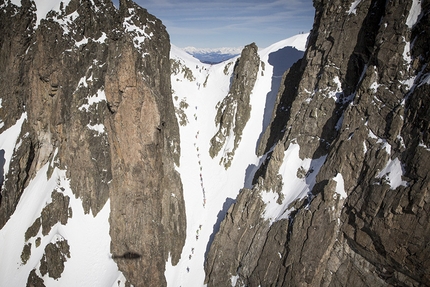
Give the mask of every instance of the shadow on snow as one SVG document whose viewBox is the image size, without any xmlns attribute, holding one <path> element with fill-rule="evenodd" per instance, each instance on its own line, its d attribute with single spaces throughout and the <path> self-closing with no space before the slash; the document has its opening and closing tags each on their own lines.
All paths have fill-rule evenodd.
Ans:
<svg viewBox="0 0 430 287">
<path fill-rule="evenodd" d="M 281 86 L 282 77 L 285 71 L 286 71 L 297 61 L 303 57 L 304 52 L 292 47 L 285 47 L 269 54 L 268 63 L 273 67 L 273 71 L 271 84 L 271 88 L 270 92 L 266 96 L 266 102 L 263 119 L 262 128 L 259 138 L 257 142 L 256 150 L 257 150 L 263 134 L 269 125 L 270 123 L 276 100 L 277 94 Z"/>
</svg>

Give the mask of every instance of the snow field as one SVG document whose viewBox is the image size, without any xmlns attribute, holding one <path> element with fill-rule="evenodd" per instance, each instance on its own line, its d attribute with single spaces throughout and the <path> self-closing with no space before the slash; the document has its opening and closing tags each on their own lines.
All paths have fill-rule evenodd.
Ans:
<svg viewBox="0 0 430 287">
<path fill-rule="evenodd" d="M 176 266 L 172 266 L 169 260 L 166 265 L 166 278 L 169 286 L 202 286 L 205 274 L 203 269 L 204 261 L 204 256 L 211 233 L 212 234 L 217 215 L 226 198 L 217 193 L 221 191 L 230 191 L 227 180 L 229 172 L 218 164 L 219 158 L 211 159 L 208 153 L 210 140 L 217 130 L 214 120 L 216 113 L 215 105 L 228 93 L 229 76 L 223 73 L 225 63 L 213 66 L 203 64 L 184 52 L 172 47 L 172 58 L 180 58 L 186 62 L 187 67 L 191 69 L 196 80 L 191 82 L 183 78 L 182 74 L 172 77 L 173 97 L 177 96 L 178 100 L 174 100 L 175 105 L 184 100 L 189 106 L 185 110 L 188 120 L 187 126 L 180 126 L 181 144 L 181 161 L 178 170 L 180 172 L 184 191 L 184 198 L 186 205 L 187 227 L 187 236 L 180 262 Z M 240 184 L 236 183 L 230 187 L 236 189 L 236 193 L 240 188 Z M 230 74 L 234 66 L 231 65 Z M 202 84 L 206 81 L 206 87 Z"/>
<path fill-rule="evenodd" d="M 385 167 L 380 171 L 376 177 L 377 178 L 385 178 L 387 182 L 393 190 L 400 186 L 407 186 L 407 182 L 402 179 L 402 177 L 404 174 L 404 169 L 403 165 L 397 157 L 393 160 L 389 159 Z"/>
<path fill-rule="evenodd" d="M 186 126 L 180 126 L 181 148 L 181 159 L 180 166 L 176 168 L 181 175 L 183 186 L 187 220 L 187 235 L 180 261 L 176 266 L 172 266 L 170 258 L 166 263 L 166 269 L 165 274 L 168 286 L 204 286 L 204 259 L 214 233 L 219 227 L 220 221 L 240 190 L 252 176 L 260 160 L 254 153 L 263 127 L 264 110 L 266 105 L 266 96 L 271 89 L 273 68 L 268 62 L 268 54 L 284 47 L 293 45 L 304 49 L 307 35 L 299 35 L 275 44 L 259 52 L 261 61 L 265 62 L 265 70 L 262 76 L 260 71 L 251 96 L 251 117 L 243 131 L 241 141 L 230 166 L 227 171 L 219 161 L 230 151 L 229 142 L 233 142 L 233 136 L 227 139 L 224 147 L 216 157 L 212 159 L 209 154 L 210 140 L 216 133 L 218 129 L 215 122 L 218 104 L 228 95 L 230 80 L 237 57 L 216 65 L 203 64 L 199 61 L 179 48 L 172 46 L 171 51 L 171 58 L 179 60 L 191 70 L 196 80 L 192 81 L 185 79 L 182 73 L 172 76 L 173 101 L 178 110 L 180 102 L 186 102 L 189 106 L 183 110 L 189 120 Z M 223 73 L 229 63 L 228 73 Z"/>
<path fill-rule="evenodd" d="M 37 271 L 38 276 L 42 277 L 46 286 L 117 286 L 118 281 L 124 280 L 122 274 L 115 263 L 111 258 L 110 249 L 109 222 L 110 205 L 109 200 L 95 218 L 92 214 L 84 214 L 81 199 L 76 199 L 70 188 L 69 182 L 65 175 L 67 171 L 54 168 L 51 178 L 47 178 L 47 174 L 50 163 L 46 163 L 38 172 L 24 191 L 15 212 L 0 233 L 0 258 L 8 258 L 0 262 L 0 286 L 26 286 L 28 274 L 35 268 L 40 268 L 40 260 L 43 256 L 46 245 L 62 240 L 67 240 L 71 258 L 67 258 L 64 271 L 59 279 L 55 280 L 47 275 L 43 276 Z M 42 236 L 41 228 L 36 236 L 31 238 L 26 242 L 24 235 L 28 228 L 41 214 L 43 208 L 51 202 L 51 194 L 53 190 L 62 193 L 70 198 L 69 206 L 72 210 L 72 216 L 65 225 L 58 223 L 54 225 L 48 235 Z M 31 255 L 26 264 L 22 264 L 21 255 L 23 248 L 27 243 L 31 243 Z M 41 244 L 36 247 L 36 240 L 39 236 Z"/>
<path fill-rule="evenodd" d="M 6 177 L 9 170 L 9 166 L 12 158 L 13 152 L 17 143 L 18 138 L 20 134 L 22 125 L 27 118 L 27 114 L 23 113 L 20 118 L 15 124 L 4 131 L 0 135 L 0 151 L 4 151 L 3 159 L 0 157 L 0 164 L 4 159 L 4 166 L 2 166 L 4 172 L 2 176 Z"/>
</svg>

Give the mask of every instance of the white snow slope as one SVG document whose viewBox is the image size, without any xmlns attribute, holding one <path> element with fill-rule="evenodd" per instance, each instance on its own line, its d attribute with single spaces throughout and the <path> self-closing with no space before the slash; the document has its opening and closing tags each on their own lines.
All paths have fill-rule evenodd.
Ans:
<svg viewBox="0 0 430 287">
<path fill-rule="evenodd" d="M 213 235 L 226 211 L 244 186 L 249 187 L 249 182 L 261 160 L 254 153 L 260 136 L 267 123 L 267 111 L 271 112 L 278 87 L 272 85 L 280 81 L 274 81 L 274 68 L 269 62 L 269 55 L 288 46 L 304 52 L 308 34 L 302 34 L 277 43 L 259 51 L 260 58 L 265 64 L 264 72 L 261 65 L 251 98 L 251 116 L 243 132 L 241 143 L 236 151 L 230 168 L 226 170 L 219 162 L 231 146 L 227 141 L 225 147 L 216 158 L 212 159 L 208 153 L 210 140 L 218 130 L 215 124 L 216 107 L 227 95 L 236 58 L 216 65 L 204 64 L 184 51 L 172 46 L 170 58 L 178 60 L 191 70 L 195 79 L 191 81 L 185 78 L 183 74 L 172 75 L 173 100 L 176 108 L 181 110 L 181 101 L 189 106 L 183 110 L 187 118 L 187 125 L 180 126 L 181 146 L 181 162 L 177 169 L 181 176 L 183 186 L 187 220 L 187 236 L 180 262 L 174 267 L 170 261 L 166 262 L 165 276 L 169 286 L 204 286 L 204 257 Z M 54 168 L 55 156 L 53 160 L 42 167 L 24 190 L 16 210 L 10 219 L 0 231 L 0 286 L 25 286 L 30 271 L 39 267 L 46 245 L 67 239 L 70 250 L 71 258 L 67 258 L 61 278 L 55 280 L 36 271 L 39 276 L 43 278 L 46 286 L 124 286 L 125 278 L 111 258 L 110 250 L 109 219 L 110 207 L 109 200 L 95 218 L 92 214 L 84 214 L 81 200 L 74 196 L 66 176 L 67 171 Z M 64 226 L 58 222 L 45 237 L 40 233 L 25 242 L 25 232 L 41 214 L 42 209 L 52 201 L 51 194 L 53 190 L 62 193 L 70 198 L 69 206 L 73 215 Z M 6 178 L 14 150 L 21 144 L 18 139 L 22 125 L 26 119 L 25 113 L 16 124 L 0 134 L 0 147 L 5 161 L 4 174 Z M 36 0 L 38 22 L 46 15 L 46 11 L 59 6 L 60 1 L 45 2 Z M 23 264 L 21 257 L 24 245 L 31 243 L 31 255 L 27 263 Z M 296 52 L 292 57 L 291 62 L 295 62 L 299 58 Z M 54 170 L 48 178 L 48 169 Z M 19 6 L 18 0 L 12 0 Z"/>
<path fill-rule="evenodd" d="M 109 222 L 110 205 L 108 201 L 96 217 L 91 214 L 84 214 L 81 200 L 75 198 L 70 188 L 65 171 L 55 168 L 51 178 L 46 177 L 50 163 L 47 163 L 37 174 L 23 193 L 15 212 L 0 232 L 0 286 L 26 286 L 28 275 L 34 268 L 38 268 L 46 246 L 50 243 L 66 240 L 70 248 L 71 257 L 65 262 L 65 270 L 60 278 L 55 280 L 47 275 L 43 276 L 36 270 L 36 274 L 43 279 L 46 286 L 115 286 L 118 281 L 124 281 L 122 273 L 118 271 L 116 264 L 111 258 L 110 249 Z M 51 202 L 51 193 L 53 189 L 70 197 L 69 206 L 72 210 L 73 215 L 65 225 L 58 223 L 53 227 L 47 236 L 43 236 L 41 228 L 37 236 L 31 238 L 26 243 L 24 235 L 28 227 L 32 225 L 35 219 L 39 217 L 43 208 Z M 24 245 L 31 243 L 31 256 L 26 264 L 22 264 L 21 255 Z M 40 238 L 40 246 L 36 242 L 36 238 Z"/>
<path fill-rule="evenodd" d="M 187 103 L 188 107 L 182 110 L 186 115 L 188 124 L 180 126 L 181 146 L 181 161 L 178 170 L 181 175 L 183 186 L 187 220 L 187 237 L 180 261 L 176 266 L 172 266 L 171 261 L 167 262 L 165 275 L 169 286 L 204 286 L 204 258 L 213 233 L 217 228 L 220 220 L 237 195 L 241 188 L 249 185 L 249 181 L 261 159 L 255 155 L 255 149 L 262 131 L 266 102 L 272 103 L 275 101 L 267 96 L 275 97 L 276 93 L 270 93 L 272 86 L 273 66 L 269 64 L 269 55 L 287 46 L 296 47 L 299 51 L 304 51 L 308 34 L 302 34 L 282 41 L 259 51 L 260 58 L 265 64 L 265 70 L 260 69 L 251 97 L 251 116 L 243 132 L 243 136 L 230 167 L 226 170 L 223 165 L 219 165 L 220 159 L 230 150 L 228 140 L 218 156 L 212 159 L 209 154 L 210 140 L 218 130 L 215 124 L 216 106 L 228 95 L 230 80 L 237 57 L 222 63 L 214 65 L 204 64 L 184 51 L 174 46 L 171 49 L 171 58 L 179 61 L 191 70 L 195 79 L 191 81 L 185 78 L 183 73 L 172 75 L 173 98 L 176 109 L 180 110 L 181 103 Z M 293 62 L 298 60 L 297 55 Z"/>
</svg>

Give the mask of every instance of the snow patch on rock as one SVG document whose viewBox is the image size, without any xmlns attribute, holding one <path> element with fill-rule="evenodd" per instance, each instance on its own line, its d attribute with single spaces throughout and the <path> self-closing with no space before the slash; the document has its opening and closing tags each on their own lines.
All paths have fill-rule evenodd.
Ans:
<svg viewBox="0 0 430 287">
<path fill-rule="evenodd" d="M 356 10 L 358 5 L 360 4 L 361 0 L 355 0 L 351 5 L 349 10 L 348 11 L 349 16 L 351 14 L 356 14 Z"/>
<path fill-rule="evenodd" d="M 344 181 L 343 177 L 341 173 L 339 173 L 332 179 L 337 183 L 335 192 L 339 195 L 340 195 L 340 199 L 343 199 L 347 197 L 347 194 L 345 190 Z"/>
<path fill-rule="evenodd" d="M 376 177 L 377 178 L 384 178 L 393 190 L 399 187 L 400 186 L 407 186 L 407 182 L 402 179 L 402 177 L 404 174 L 404 168 L 402 164 L 398 158 L 396 158 L 393 160 L 389 159 L 385 167 L 380 171 Z"/>
<path fill-rule="evenodd" d="M 421 13 L 421 0 L 413 0 L 412 3 L 412 5 L 409 12 L 408 17 L 406 21 L 406 24 L 411 30 L 416 23 L 417 23 L 419 16 Z"/>
<path fill-rule="evenodd" d="M 281 193 L 283 196 L 282 204 L 278 204 L 279 194 L 273 191 L 261 191 L 261 197 L 266 205 L 264 213 L 263 212 L 264 219 L 270 221 L 271 224 L 282 219 L 287 219 L 291 211 L 288 206 L 297 199 L 302 199 L 310 194 L 308 193 L 313 187 L 315 183 L 315 178 L 324 162 L 325 163 L 326 155 L 314 160 L 308 158 L 301 160 L 299 154 L 300 146 L 292 142 L 284 154 L 283 162 L 279 170 L 279 173 L 282 177 L 283 186 Z M 299 174 L 300 170 L 304 171 L 306 175 L 300 176 Z"/>
<path fill-rule="evenodd" d="M 1 176 L 6 177 L 9 170 L 9 166 L 12 158 L 13 153 L 17 143 L 18 138 L 21 132 L 22 125 L 27 118 L 27 113 L 23 113 L 20 118 L 15 124 L 4 131 L 0 135 L 0 150 L 4 150 L 4 163 L 3 170 L 4 174 Z M 2 124 L 4 123 L 0 123 L 0 125 Z"/>
</svg>

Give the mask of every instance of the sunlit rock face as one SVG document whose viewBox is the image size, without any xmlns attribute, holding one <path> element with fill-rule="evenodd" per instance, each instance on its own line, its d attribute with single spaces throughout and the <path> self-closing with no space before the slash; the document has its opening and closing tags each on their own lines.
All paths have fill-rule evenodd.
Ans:
<svg viewBox="0 0 430 287">
<path fill-rule="evenodd" d="M 41 20 L 38 12 L 46 3 L 23 2 L 20 7 L 10 3 L 1 3 L 1 27 L 0 74 L 2 89 L 0 115 L 2 122 L 0 132 L 17 130 L 16 144 L 5 152 L 8 170 L 2 172 L 0 207 L 0 227 L 4 227 L 15 212 L 22 196 L 26 196 L 29 184 L 43 171 L 48 181 L 57 175 L 59 170 L 64 171 L 70 186 L 64 187 L 59 179 L 55 189 L 45 190 L 49 203 L 41 202 L 41 215 L 29 220 L 28 232 L 21 236 L 30 244 L 23 245 L 22 263 L 40 262 L 29 269 L 27 284 L 39 286 L 49 277 L 61 281 L 67 271 L 67 261 L 72 262 L 76 255 L 67 234 L 70 220 L 77 216 L 78 209 L 68 202 L 71 195 L 62 195 L 69 189 L 81 202 L 82 212 L 97 218 L 103 208 L 111 209 L 108 224 L 110 231 L 100 236 L 110 237 L 111 243 L 102 260 L 110 260 L 124 276 L 122 280 L 136 286 L 165 286 L 164 266 L 170 255 L 173 263 L 178 261 L 185 238 L 185 219 L 181 180 L 174 167 L 179 164 L 179 132 L 171 96 L 169 51 L 170 47 L 169 37 L 162 22 L 131 1 L 121 1 L 118 9 L 109 1 L 72 1 L 59 4 Z M 131 260 L 115 257 L 108 259 L 109 253 L 116 255 L 131 253 L 141 255 Z"/>
<path fill-rule="evenodd" d="M 266 158 L 254 177 L 253 189 L 243 189 L 236 202 L 229 210 L 211 247 L 206 262 L 206 281 L 209 286 L 226 286 L 233 283 L 237 286 L 417 286 L 430 284 L 429 267 L 426 263 L 430 251 L 426 242 L 430 235 L 428 217 L 430 140 L 429 135 L 429 55 L 426 47 L 429 41 L 428 5 L 417 1 L 402 2 L 364 1 L 313 1 L 316 11 L 314 24 L 304 57 L 284 75 L 284 85 L 279 92 L 271 123 L 261 139 L 258 153 Z"/>
<path fill-rule="evenodd" d="M 0 202 L 0 285 L 9 286 L 179 286 L 346 286 L 429 286 L 429 205 L 429 38 L 428 2 L 422 1 L 314 1 L 315 22 L 305 48 L 306 36 L 302 35 L 260 50 L 253 44 L 246 46 L 240 56 L 216 65 L 202 63 L 169 43 L 169 37 L 162 22 L 131 1 L 123 0 L 117 9 L 109 0 L 25 1 L 18 5 L 0 2 Z"/>
</svg>

